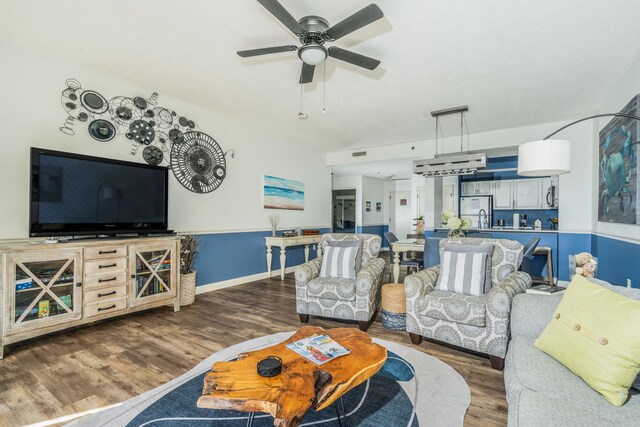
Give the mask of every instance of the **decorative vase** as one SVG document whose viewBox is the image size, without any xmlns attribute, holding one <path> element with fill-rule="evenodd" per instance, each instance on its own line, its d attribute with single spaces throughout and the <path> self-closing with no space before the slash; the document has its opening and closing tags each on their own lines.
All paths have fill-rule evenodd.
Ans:
<svg viewBox="0 0 640 427">
<path fill-rule="evenodd" d="M 460 229 L 450 229 L 448 233 L 448 237 L 464 237 L 464 234 L 462 230 Z"/>
<path fill-rule="evenodd" d="M 186 274 L 180 274 L 180 306 L 184 306 L 192 304 L 195 300 L 196 280 L 196 271 L 192 271 Z"/>
</svg>

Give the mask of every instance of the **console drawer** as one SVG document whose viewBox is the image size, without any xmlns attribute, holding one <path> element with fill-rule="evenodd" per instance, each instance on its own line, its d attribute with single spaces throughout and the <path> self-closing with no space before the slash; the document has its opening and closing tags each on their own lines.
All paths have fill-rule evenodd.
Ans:
<svg viewBox="0 0 640 427">
<path fill-rule="evenodd" d="M 85 291 L 84 298 L 84 302 L 87 303 L 100 302 L 117 298 L 122 298 L 126 297 L 127 293 L 127 288 L 126 284 L 120 284 L 122 285 L 108 287 L 97 289 Z"/>
<path fill-rule="evenodd" d="M 86 260 L 93 259 L 99 259 L 119 257 L 125 257 L 127 254 L 127 246 L 105 246 L 103 247 L 92 247 L 84 249 L 84 256 Z"/>
<path fill-rule="evenodd" d="M 85 304 L 84 309 L 84 317 L 86 318 L 94 316 L 102 315 L 126 309 L 127 305 L 127 299 L 123 297 L 124 298 L 119 298 L 108 300 Z"/>
<path fill-rule="evenodd" d="M 85 260 L 84 267 L 84 271 L 85 275 L 97 273 L 111 273 L 121 271 L 126 271 L 127 265 L 127 259 L 123 257 L 119 258 L 115 258 L 95 260 Z"/>
<path fill-rule="evenodd" d="M 84 285 L 85 289 L 95 288 L 99 287 L 112 286 L 127 283 L 127 275 L 125 270 L 120 270 L 122 271 L 108 272 L 99 274 L 85 275 L 84 281 Z"/>
</svg>

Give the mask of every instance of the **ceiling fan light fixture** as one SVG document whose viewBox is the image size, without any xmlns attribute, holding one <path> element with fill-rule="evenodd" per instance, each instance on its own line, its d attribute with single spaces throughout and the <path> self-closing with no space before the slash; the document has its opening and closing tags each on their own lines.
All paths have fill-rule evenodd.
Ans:
<svg viewBox="0 0 640 427">
<path fill-rule="evenodd" d="M 298 54 L 301 60 L 307 64 L 315 66 L 323 62 L 327 57 L 327 50 L 322 46 L 316 43 L 311 43 L 302 47 L 298 50 Z"/>
</svg>

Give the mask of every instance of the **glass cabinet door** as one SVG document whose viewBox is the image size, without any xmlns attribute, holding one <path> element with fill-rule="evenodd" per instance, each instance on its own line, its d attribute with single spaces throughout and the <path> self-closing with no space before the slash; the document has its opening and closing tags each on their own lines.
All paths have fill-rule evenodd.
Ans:
<svg viewBox="0 0 640 427">
<path fill-rule="evenodd" d="M 142 304 L 148 301 L 170 298 L 176 295 L 175 282 L 174 256 L 175 252 L 173 247 L 148 247 L 136 246 L 131 248 L 135 255 L 131 261 L 135 264 L 131 266 L 132 290 L 132 305 Z"/>
<path fill-rule="evenodd" d="M 11 282 L 12 302 L 12 309 L 10 326 L 12 330 L 20 330 L 43 327 L 47 324 L 77 319 L 81 317 L 81 308 L 80 257 L 80 252 L 71 251 L 64 254 L 59 252 L 51 255 L 50 259 L 45 260 L 28 256 L 22 257 L 18 254 L 10 264 L 12 278 Z"/>
</svg>

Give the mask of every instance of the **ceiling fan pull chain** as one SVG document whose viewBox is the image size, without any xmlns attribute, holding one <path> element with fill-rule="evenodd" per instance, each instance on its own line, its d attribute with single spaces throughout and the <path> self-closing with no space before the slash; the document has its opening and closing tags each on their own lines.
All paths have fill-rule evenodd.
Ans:
<svg viewBox="0 0 640 427">
<path fill-rule="evenodd" d="M 463 144 L 463 122 L 464 112 L 461 112 L 460 121 L 460 143 L 460 150 L 462 153 L 464 149 Z"/>
<path fill-rule="evenodd" d="M 323 62 L 323 106 L 322 113 L 325 114 L 326 114 L 326 62 L 327 61 Z"/>
<path fill-rule="evenodd" d="M 305 120 L 307 119 L 307 115 L 303 112 L 303 86 L 301 83 L 300 88 L 300 107 L 298 115 L 297 115 L 299 120 Z"/>
<path fill-rule="evenodd" d="M 436 153 L 435 153 L 437 156 L 438 152 L 438 138 L 439 122 L 439 118 L 440 117 L 436 116 Z"/>
</svg>

